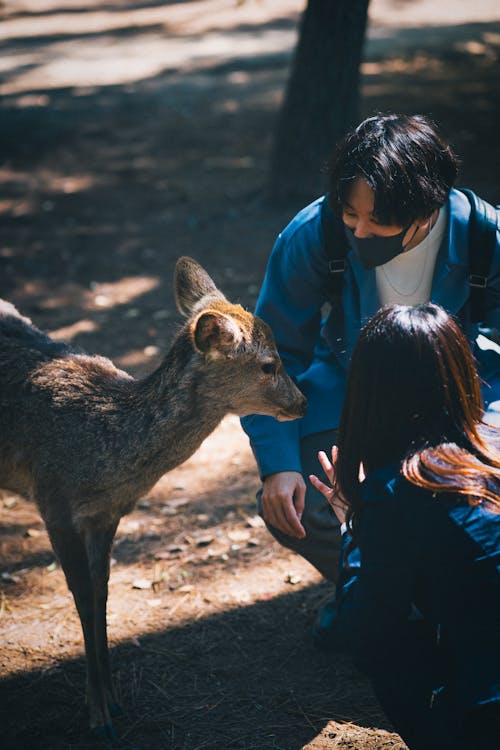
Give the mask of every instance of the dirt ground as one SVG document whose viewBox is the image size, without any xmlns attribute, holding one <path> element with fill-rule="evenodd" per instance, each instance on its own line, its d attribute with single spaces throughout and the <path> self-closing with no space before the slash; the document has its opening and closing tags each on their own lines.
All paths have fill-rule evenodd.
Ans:
<svg viewBox="0 0 500 750">
<path fill-rule="evenodd" d="M 176 257 L 187 253 L 202 262 L 230 298 L 252 309 L 275 235 L 299 206 L 272 207 L 263 190 L 275 115 L 281 99 L 303 3 L 298 0 L 178 0 L 3 0 L 0 4 L 1 89 L 0 130 L 0 292 L 42 327 L 86 350 L 103 354 L 139 377 L 159 363 L 179 323 L 170 282 Z M 165 477 L 119 526 L 113 553 L 108 619 L 114 673 L 126 715 L 116 722 L 122 750 L 309 750 L 405 748 L 379 709 L 369 687 L 344 655 L 326 657 L 313 649 L 309 632 L 318 605 L 332 590 L 308 564 L 273 543 L 254 509 L 258 478 L 248 444 L 236 418 L 229 416 L 189 461 Z M 363 116 L 380 109 L 431 114 L 462 158 L 461 183 L 474 187 L 486 198 L 499 203 L 500 148 L 498 144 L 500 17 L 497 1 L 373 0 L 362 82 Z M 0 679 L 1 747 L 21 749 L 80 750 L 97 746 L 87 732 L 82 641 L 76 612 L 35 507 L 5 491 L 0 496 Z"/>
</svg>

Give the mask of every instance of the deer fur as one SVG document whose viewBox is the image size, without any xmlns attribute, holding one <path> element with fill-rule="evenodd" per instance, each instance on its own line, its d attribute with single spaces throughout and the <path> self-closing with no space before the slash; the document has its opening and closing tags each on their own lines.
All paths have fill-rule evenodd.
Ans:
<svg viewBox="0 0 500 750">
<path fill-rule="evenodd" d="M 174 283 L 177 306 L 188 317 L 159 368 L 138 381 L 103 357 L 80 353 L 42 333 L 10 303 L 0 301 L 0 407 L 1 411 L 0 486 L 35 500 L 77 606 L 82 626 L 87 662 L 87 697 L 91 727 L 105 736 L 113 737 L 111 716 L 118 709 L 110 671 L 106 630 L 106 607 L 111 547 L 119 521 L 162 475 L 190 457 L 226 414 L 267 414 L 283 421 L 304 415 L 306 401 L 282 367 L 269 326 L 240 306 L 229 303 L 208 275 L 194 260 L 184 257 L 177 261 Z"/>
</svg>

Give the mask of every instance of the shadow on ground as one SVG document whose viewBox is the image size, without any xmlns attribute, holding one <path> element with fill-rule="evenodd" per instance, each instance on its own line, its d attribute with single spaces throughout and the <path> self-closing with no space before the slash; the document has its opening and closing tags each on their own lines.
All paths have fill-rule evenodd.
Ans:
<svg viewBox="0 0 500 750">
<path fill-rule="evenodd" d="M 367 683 L 360 678 L 353 679 L 353 668 L 348 659 L 341 654 L 325 656 L 312 649 L 306 628 L 310 618 L 309 607 L 321 586 L 195 621 L 167 631 L 141 637 L 133 643 L 125 643 L 113 649 L 114 671 L 121 700 L 128 714 L 116 722 L 122 737 L 117 746 L 124 749 L 185 748 L 264 750 L 280 748 L 298 750 L 319 734 L 328 721 L 353 722 L 360 726 L 387 726 L 375 703 Z M 94 745 L 86 735 L 86 712 L 83 705 L 84 665 L 81 659 L 64 662 L 52 669 L 16 675 L 1 683 L 2 707 L 8 717 L 16 714 L 16 723 L 3 724 L 2 747 L 9 750 L 16 748 L 65 749 L 83 750 Z M 387 747 L 398 747 L 392 738 Z"/>
</svg>

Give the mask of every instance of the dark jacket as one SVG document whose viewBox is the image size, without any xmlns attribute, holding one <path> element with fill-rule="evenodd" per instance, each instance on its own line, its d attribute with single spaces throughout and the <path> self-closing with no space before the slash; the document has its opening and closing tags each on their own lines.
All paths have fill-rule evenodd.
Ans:
<svg viewBox="0 0 500 750">
<path fill-rule="evenodd" d="M 434 626 L 440 642 L 442 663 L 436 671 L 434 691 L 461 711 L 467 711 L 483 704 L 500 700 L 500 513 L 495 513 L 484 504 L 472 507 L 451 493 L 432 493 L 409 483 L 393 466 L 369 475 L 362 486 L 363 509 L 360 522 L 359 545 L 342 563 L 338 595 L 337 635 L 349 648 L 360 666 L 369 674 L 389 669 L 397 650 L 401 649 L 412 604 L 416 606 L 426 622 Z M 350 540 L 347 533 L 343 538 L 346 546 Z"/>
<path fill-rule="evenodd" d="M 322 306 L 329 300 L 327 291 L 328 265 L 321 222 L 321 206 L 324 199 L 320 198 L 299 212 L 279 236 L 272 251 L 255 312 L 271 326 L 287 372 L 296 377 L 308 400 L 308 411 L 303 419 L 279 423 L 272 417 L 252 415 L 243 419 L 242 424 L 249 437 L 262 476 L 279 471 L 301 471 L 300 440 L 304 436 L 337 427 L 343 402 L 348 364 L 361 327 L 376 313 L 380 306 L 377 295 L 375 271 L 366 269 L 352 249 L 347 254 L 341 305 L 333 307 L 326 317 L 322 318 Z M 469 322 L 469 281 L 468 236 L 471 208 L 466 196 L 457 190 L 452 190 L 447 203 L 448 223 L 446 233 L 436 261 L 430 299 L 454 315 L 460 313 L 466 334 L 473 345 L 484 384 L 483 395 L 491 413 L 490 418 L 500 425 L 500 347 L 485 343 L 478 336 L 478 327 Z M 497 242 L 486 291 L 484 325 L 500 329 L 500 228 L 497 233 Z M 486 351 L 481 350 L 484 345 L 492 347 Z"/>
</svg>

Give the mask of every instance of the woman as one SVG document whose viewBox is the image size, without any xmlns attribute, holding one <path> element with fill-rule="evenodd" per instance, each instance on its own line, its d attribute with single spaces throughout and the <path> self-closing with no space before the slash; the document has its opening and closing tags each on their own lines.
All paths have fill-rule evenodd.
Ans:
<svg viewBox="0 0 500 750">
<path fill-rule="evenodd" d="M 438 306 L 430 303 L 414 307 L 394 306 L 380 311 L 362 330 L 352 358 L 336 448 L 332 449 L 332 463 L 323 452 L 318 455 L 331 487 L 312 475 L 310 480 L 331 504 L 343 528 L 343 552 L 337 600 L 337 615 L 331 632 L 337 643 L 349 647 L 359 666 L 369 675 L 384 710 L 411 750 L 472 750 L 499 747 L 500 737 L 500 456 L 497 430 L 482 423 L 483 411 L 478 378 L 468 343 L 457 324 Z M 412 608 L 422 614 L 417 620 L 408 617 Z"/>
</svg>

